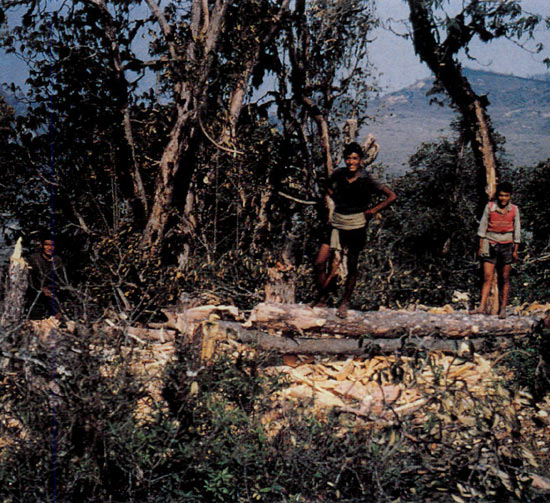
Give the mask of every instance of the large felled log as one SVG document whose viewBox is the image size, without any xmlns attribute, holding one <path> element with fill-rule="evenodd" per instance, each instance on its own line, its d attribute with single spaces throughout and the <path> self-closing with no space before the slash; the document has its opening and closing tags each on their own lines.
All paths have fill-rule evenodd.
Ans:
<svg viewBox="0 0 550 503">
<path fill-rule="evenodd" d="M 477 351 L 487 343 L 487 339 L 478 337 L 469 338 L 467 343 L 459 339 L 445 339 L 429 336 L 422 337 L 414 336 L 407 336 L 399 338 L 365 338 L 361 339 L 324 337 L 295 337 L 272 335 L 259 330 L 246 328 L 238 322 L 218 321 L 217 328 L 220 339 L 230 338 L 246 344 L 250 344 L 261 350 L 277 352 L 283 354 L 321 354 L 344 355 L 357 355 L 355 356 L 393 353 L 396 349 L 402 352 L 421 350 L 453 352 L 459 353 Z"/>
<path fill-rule="evenodd" d="M 5 327 L 15 325 L 22 321 L 25 304 L 25 295 L 28 284 L 28 265 L 21 255 L 22 251 L 22 241 L 20 237 L 16 244 L 10 260 L 6 290 L 4 298 L 3 309 L 0 319 L 0 326 Z"/>
<path fill-rule="evenodd" d="M 506 336 L 521 336 L 533 333 L 542 321 L 540 316 L 510 316 L 505 319 L 501 319 L 495 316 L 471 315 L 465 312 L 457 312 L 446 314 L 433 313 L 422 311 L 387 311 L 365 312 L 349 310 L 346 320 L 336 317 L 336 310 L 328 308 L 313 308 L 298 304 L 270 304 L 264 303 L 255 306 L 245 326 L 263 329 L 280 330 L 285 333 L 303 334 L 306 330 L 310 333 L 322 333 L 355 337 L 398 338 L 404 335 L 427 336 L 456 339 L 469 337 Z"/>
</svg>

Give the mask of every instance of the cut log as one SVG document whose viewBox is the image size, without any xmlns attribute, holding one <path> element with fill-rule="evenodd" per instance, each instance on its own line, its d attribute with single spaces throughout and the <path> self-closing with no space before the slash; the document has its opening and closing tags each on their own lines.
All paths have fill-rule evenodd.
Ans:
<svg viewBox="0 0 550 503">
<path fill-rule="evenodd" d="M 356 356 L 385 354 L 392 353 L 397 350 L 403 353 L 420 350 L 427 351 L 442 351 L 463 354 L 481 350 L 488 342 L 487 337 L 470 337 L 467 341 L 459 339 L 443 339 L 431 336 L 406 336 L 398 338 L 365 338 L 361 339 L 325 337 L 295 337 L 272 335 L 259 330 L 247 328 L 238 322 L 218 321 L 219 339 L 231 338 L 245 344 L 250 344 L 261 350 L 277 352 L 281 354 L 315 354 L 352 355 Z M 499 350 L 507 345 L 498 343 Z M 504 339 L 504 342 L 512 343 L 512 339 Z"/>
<path fill-rule="evenodd" d="M 0 318 L 0 326 L 4 327 L 17 325 L 22 321 L 25 304 L 25 295 L 28 285 L 28 265 L 21 255 L 22 251 L 22 239 L 19 237 L 10 260 L 6 289 L 4 297 L 3 308 L 2 314 Z"/>
<path fill-rule="evenodd" d="M 412 336 L 429 336 L 440 338 L 461 339 L 467 337 L 508 336 L 522 336 L 532 334 L 541 324 L 543 316 L 512 316 L 502 319 L 495 316 L 477 315 L 470 315 L 466 312 L 459 312 L 439 314 L 422 311 L 375 311 L 365 312 L 349 310 L 346 319 L 341 319 L 336 316 L 336 310 L 331 308 L 313 308 L 298 304 L 272 304 L 262 303 L 254 308 L 245 326 L 252 328 L 279 330 L 285 333 L 303 335 L 306 330 L 310 333 L 320 333 L 352 337 L 397 338 L 405 335 Z"/>
</svg>

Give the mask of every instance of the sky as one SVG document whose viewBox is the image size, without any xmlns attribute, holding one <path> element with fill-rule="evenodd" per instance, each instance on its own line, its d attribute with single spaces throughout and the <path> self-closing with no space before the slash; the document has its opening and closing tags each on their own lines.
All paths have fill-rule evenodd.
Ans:
<svg viewBox="0 0 550 503">
<path fill-rule="evenodd" d="M 408 15 L 408 8 L 406 0 L 376 0 L 377 11 L 382 21 L 382 27 L 375 32 L 370 52 L 370 59 L 380 73 L 379 82 L 382 93 L 395 91 L 410 85 L 419 80 L 430 76 L 430 72 L 414 53 L 412 42 L 393 33 L 407 33 L 406 22 Z M 477 61 L 462 59 L 463 63 L 468 67 L 525 77 L 549 71 L 541 61 L 546 57 L 550 57 L 550 30 L 542 26 L 537 29 L 536 39 L 545 45 L 545 50 L 539 54 L 532 54 L 518 47 L 511 42 L 499 40 L 486 44 L 479 42 L 472 44 L 471 51 Z M 0 81 L 11 82 L 22 85 L 26 77 L 25 65 L 13 55 L 0 54 Z M 522 0 L 522 6 L 529 11 L 550 17 L 550 0 Z M 449 0 L 449 5 L 456 8 L 462 4 L 462 0 Z M 486 0 L 490 1 L 508 1 L 506 0 Z M 535 43 L 530 42 L 532 48 Z"/>
<path fill-rule="evenodd" d="M 376 0 L 377 10 L 383 26 L 374 33 L 374 40 L 371 45 L 370 59 L 381 73 L 379 80 L 383 92 L 392 92 L 412 84 L 417 81 L 430 76 L 430 72 L 426 65 L 422 63 L 414 53 L 412 42 L 393 33 L 407 34 L 406 22 L 408 17 L 408 8 L 406 0 Z M 545 48 L 541 54 L 531 54 L 511 42 L 503 40 L 494 41 L 487 44 L 477 41 L 472 44 L 471 52 L 477 61 L 468 60 L 464 57 L 460 58 L 464 65 L 474 69 L 484 70 L 524 77 L 528 77 L 549 71 L 543 63 L 543 59 L 550 56 L 550 30 L 543 25 L 537 28 L 536 40 L 543 43 Z M 522 0 L 521 5 L 527 11 L 550 18 L 550 0 Z M 450 0 L 449 5 L 456 8 L 462 6 L 462 0 Z M 531 41 L 527 46 L 534 48 L 535 43 Z"/>
</svg>

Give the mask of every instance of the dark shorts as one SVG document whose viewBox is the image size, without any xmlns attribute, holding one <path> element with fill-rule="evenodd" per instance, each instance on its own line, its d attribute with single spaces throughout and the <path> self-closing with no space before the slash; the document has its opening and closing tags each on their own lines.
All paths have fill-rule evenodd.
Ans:
<svg viewBox="0 0 550 503">
<path fill-rule="evenodd" d="M 343 248 L 346 248 L 350 251 L 358 253 L 365 247 L 366 241 L 366 226 L 361 228 L 352 230 L 339 230 L 340 238 L 340 242 Z M 323 237 L 323 244 L 330 244 L 333 227 L 329 225 L 327 225 L 324 230 Z"/>
<path fill-rule="evenodd" d="M 504 265 L 513 264 L 513 257 L 514 243 L 489 243 L 489 252 L 488 256 L 483 256 L 482 260 L 493 264 Z"/>
</svg>

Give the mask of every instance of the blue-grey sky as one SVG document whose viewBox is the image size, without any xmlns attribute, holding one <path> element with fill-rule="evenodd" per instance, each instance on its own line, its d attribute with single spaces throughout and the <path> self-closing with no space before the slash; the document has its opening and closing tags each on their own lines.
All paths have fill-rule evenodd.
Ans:
<svg viewBox="0 0 550 503">
<path fill-rule="evenodd" d="M 375 32 L 375 39 L 371 45 L 370 59 L 381 73 L 379 81 L 383 91 L 395 91 L 429 76 L 430 72 L 425 64 L 420 62 L 414 52 L 412 42 L 401 37 L 394 33 L 406 34 L 408 30 L 406 23 L 408 16 L 408 8 L 406 0 L 377 0 L 377 11 L 383 26 Z M 545 73 L 547 69 L 542 60 L 550 55 L 550 30 L 543 24 L 537 28 L 536 41 L 525 41 L 527 46 L 533 51 L 537 42 L 542 42 L 545 47 L 541 53 L 534 54 L 519 47 L 510 41 L 498 40 L 487 44 L 477 41 L 471 45 L 471 54 L 476 58 L 476 62 L 462 57 L 463 64 L 471 68 L 524 77 Z M 522 7 L 526 10 L 550 18 L 550 0 L 521 0 Z M 449 6 L 459 8 L 462 4 L 462 0 L 450 0 Z M 491 0 L 495 1 L 508 1 L 506 0 Z"/>
</svg>

